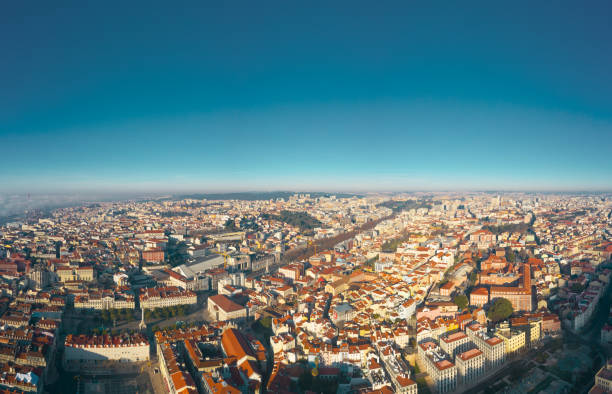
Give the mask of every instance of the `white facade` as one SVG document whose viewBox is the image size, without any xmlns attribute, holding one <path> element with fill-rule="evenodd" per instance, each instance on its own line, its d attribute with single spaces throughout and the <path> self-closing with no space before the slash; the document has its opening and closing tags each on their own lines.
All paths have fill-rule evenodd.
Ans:
<svg viewBox="0 0 612 394">
<path fill-rule="evenodd" d="M 106 345 L 86 345 L 66 344 L 64 354 L 64 361 L 68 362 L 73 361 L 78 361 L 82 360 L 86 362 L 111 360 L 135 362 L 149 360 L 149 346 L 148 342 L 143 342 L 136 344 Z"/>
<path fill-rule="evenodd" d="M 485 370 L 485 357 L 483 352 L 477 349 L 472 349 L 458 355 L 455 360 L 458 371 L 459 379 L 462 384 L 469 384 L 478 380 Z"/>
<path fill-rule="evenodd" d="M 418 354 L 419 358 L 426 368 L 426 370 L 434 382 L 438 393 L 452 392 L 456 389 L 457 381 L 457 368 L 455 364 L 450 361 L 448 356 L 433 342 L 426 342 L 418 345 Z"/>
<path fill-rule="evenodd" d="M 466 351 L 470 347 L 471 343 L 470 339 L 465 333 L 461 332 L 456 333 L 440 337 L 440 347 L 448 354 L 453 358 L 459 353 Z"/>
<path fill-rule="evenodd" d="M 140 303 L 141 309 L 147 309 L 162 308 L 181 305 L 191 305 L 197 303 L 197 295 L 193 291 L 168 288 L 157 288 L 153 289 L 146 289 L 144 293 L 140 295 Z"/>
<path fill-rule="evenodd" d="M 474 324 L 466 327 L 466 333 L 477 347 L 484 354 L 487 366 L 490 368 L 494 368 L 501 365 L 505 362 L 506 356 L 505 346 L 503 341 L 496 337 L 489 337 L 486 333 L 486 329 L 478 324 Z"/>
</svg>

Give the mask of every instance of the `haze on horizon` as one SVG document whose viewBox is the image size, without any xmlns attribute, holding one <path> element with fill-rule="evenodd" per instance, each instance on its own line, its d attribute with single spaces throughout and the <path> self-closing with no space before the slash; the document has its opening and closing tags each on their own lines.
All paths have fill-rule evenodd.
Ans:
<svg viewBox="0 0 612 394">
<path fill-rule="evenodd" d="M 527 190 L 534 191 L 612 191 L 612 52 L 609 2 L 593 3 L 588 7 L 567 0 L 551 6 L 532 2 L 448 4 L 443 8 L 394 2 L 372 6 L 372 2 L 244 3 L 232 7 L 188 1 L 181 9 L 164 2 L 93 4 L 72 1 L 59 4 L 7 3 L 0 18 L 0 41 L 2 48 L 0 103 L 0 194 L 47 193 L 119 194 L 288 190 L 293 191 Z"/>
</svg>

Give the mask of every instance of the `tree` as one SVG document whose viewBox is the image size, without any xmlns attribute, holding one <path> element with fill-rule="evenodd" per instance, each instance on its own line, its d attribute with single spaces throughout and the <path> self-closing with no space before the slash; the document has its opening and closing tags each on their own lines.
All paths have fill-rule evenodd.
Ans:
<svg viewBox="0 0 612 394">
<path fill-rule="evenodd" d="M 108 310 L 102 310 L 101 313 L 101 318 L 103 322 L 109 322 L 110 320 L 110 314 Z"/>
<path fill-rule="evenodd" d="M 474 286 L 476 282 L 478 277 L 476 272 L 471 272 L 469 276 L 469 278 L 470 286 Z"/>
<path fill-rule="evenodd" d="M 186 305 L 182 305 L 179 307 L 178 314 L 180 316 L 185 316 L 187 314 L 188 310 L 188 306 Z"/>
<path fill-rule="evenodd" d="M 265 328 L 270 328 L 271 326 L 271 317 L 267 316 L 260 319 L 260 324 Z"/>
<path fill-rule="evenodd" d="M 235 220 L 230 218 L 225 222 L 224 226 L 225 230 L 232 231 L 237 231 L 238 229 L 235 224 Z"/>
<path fill-rule="evenodd" d="M 461 310 L 465 309 L 468 305 L 468 297 L 462 294 L 454 297 L 453 301 Z"/>
<path fill-rule="evenodd" d="M 494 322 L 498 322 L 506 319 L 513 314 L 513 308 L 511 302 L 504 298 L 497 298 L 494 302 L 492 306 L 487 313 L 487 317 Z"/>
</svg>

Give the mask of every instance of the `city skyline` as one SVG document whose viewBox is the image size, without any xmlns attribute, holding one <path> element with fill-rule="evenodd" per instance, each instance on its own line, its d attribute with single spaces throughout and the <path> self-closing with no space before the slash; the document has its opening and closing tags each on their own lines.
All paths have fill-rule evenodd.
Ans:
<svg viewBox="0 0 612 394">
<path fill-rule="evenodd" d="M 453 190 L 612 191 L 612 108 L 610 27 L 606 19 L 608 3 L 586 9 L 567 1 L 552 7 L 521 2 L 502 6 L 486 3 L 471 8 L 449 4 L 444 10 L 397 3 L 371 8 L 368 3 L 339 3 L 318 7 L 281 4 L 253 5 L 232 9 L 194 3 L 180 10 L 157 3 L 124 6 L 120 14 L 103 5 L 40 6 L 35 12 L 20 4 L 7 5 L 0 24 L 6 55 L 0 69 L 4 84 L 0 97 L 1 193 L 107 193 L 151 193 L 298 190 L 362 192 L 369 191 Z"/>
</svg>

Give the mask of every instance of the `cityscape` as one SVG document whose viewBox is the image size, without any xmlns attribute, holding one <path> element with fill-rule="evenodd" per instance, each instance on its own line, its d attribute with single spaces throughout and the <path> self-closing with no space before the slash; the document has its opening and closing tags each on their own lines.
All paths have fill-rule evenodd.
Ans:
<svg viewBox="0 0 612 394">
<path fill-rule="evenodd" d="M 612 200 L 610 194 L 588 195 L 516 193 L 449 193 L 339 196 L 325 193 L 278 193 L 284 197 L 262 199 L 244 192 L 235 199 L 215 200 L 197 197 L 94 203 L 25 214 L 22 220 L 6 222 L 1 229 L 2 351 L 5 368 L 0 385 L 24 392 L 117 392 L 192 393 L 245 392 L 406 393 L 429 392 L 579 392 L 586 387 L 594 387 L 588 392 L 605 392 L 611 383 L 612 321 L 610 281 L 612 274 Z"/>
<path fill-rule="evenodd" d="M 5 3 L 0 14 L 0 231 L 0 394 L 290 394 L 443 394 L 612 394 L 612 31 L 610 3 L 485 2 L 435 4 L 410 2 L 233 2 L 68 2 Z"/>
</svg>

